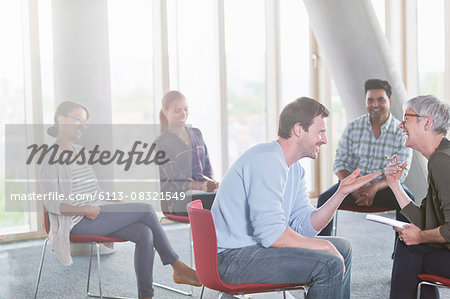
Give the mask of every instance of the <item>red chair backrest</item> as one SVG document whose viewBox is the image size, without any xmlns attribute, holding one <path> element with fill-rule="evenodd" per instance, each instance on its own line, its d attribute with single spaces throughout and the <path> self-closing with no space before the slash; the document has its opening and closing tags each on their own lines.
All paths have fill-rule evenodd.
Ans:
<svg viewBox="0 0 450 299">
<path fill-rule="evenodd" d="M 211 289 L 220 290 L 226 287 L 221 280 L 218 274 L 218 265 L 217 242 L 215 228 L 210 210 L 203 209 L 202 203 L 200 200 L 196 200 L 186 205 L 192 232 L 195 261 L 196 270 L 198 278 L 202 284 Z"/>
</svg>

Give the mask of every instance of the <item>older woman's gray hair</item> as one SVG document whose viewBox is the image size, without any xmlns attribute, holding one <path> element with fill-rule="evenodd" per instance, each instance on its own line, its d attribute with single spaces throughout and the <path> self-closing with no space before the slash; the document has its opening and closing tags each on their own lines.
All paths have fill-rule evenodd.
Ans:
<svg viewBox="0 0 450 299">
<path fill-rule="evenodd" d="M 432 95 L 424 95 L 415 97 L 407 101 L 403 106 L 404 111 L 409 108 L 413 110 L 417 114 L 422 117 L 427 116 L 431 117 L 433 121 L 433 125 L 432 128 L 433 132 L 440 134 L 447 134 L 450 124 L 450 105 L 443 101 Z"/>
</svg>

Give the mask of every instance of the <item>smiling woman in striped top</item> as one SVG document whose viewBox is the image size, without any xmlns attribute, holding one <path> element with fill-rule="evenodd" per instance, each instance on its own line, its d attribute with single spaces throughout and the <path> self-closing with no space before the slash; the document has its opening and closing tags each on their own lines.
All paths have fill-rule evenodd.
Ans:
<svg viewBox="0 0 450 299">
<path fill-rule="evenodd" d="M 81 200 L 59 201 L 44 201 L 45 206 L 49 213 L 50 223 L 49 237 L 53 250 L 64 265 L 69 265 L 73 262 L 70 256 L 69 234 L 80 235 L 96 235 L 116 237 L 128 240 L 136 244 L 134 261 L 138 288 L 139 298 L 153 298 L 152 277 L 154 254 L 154 248 L 158 252 L 164 265 L 170 264 L 173 268 L 175 282 L 200 286 L 196 272 L 181 261 L 171 246 L 160 224 L 157 216 L 152 206 L 144 203 L 120 203 L 106 204 L 98 199 L 98 193 L 102 191 L 91 165 L 73 163 L 69 165 L 52 164 L 44 164 L 41 173 L 41 193 L 57 192 L 63 194 L 65 198 L 82 198 Z M 89 117 L 89 111 L 83 106 L 73 102 L 63 102 L 57 108 L 54 118 L 55 125 L 48 129 L 48 134 L 56 138 L 56 142 L 60 151 L 75 155 L 83 148 L 73 143 L 80 139 L 85 130 Z"/>
</svg>

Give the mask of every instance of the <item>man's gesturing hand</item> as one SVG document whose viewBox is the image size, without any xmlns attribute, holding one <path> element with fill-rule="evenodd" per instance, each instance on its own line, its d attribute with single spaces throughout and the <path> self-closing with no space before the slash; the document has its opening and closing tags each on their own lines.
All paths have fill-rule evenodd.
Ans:
<svg viewBox="0 0 450 299">
<path fill-rule="evenodd" d="M 382 174 L 381 172 L 377 172 L 360 177 L 356 177 L 360 174 L 360 170 L 358 167 L 353 173 L 348 176 L 341 182 L 337 192 L 342 194 L 346 196 L 347 195 L 363 186 Z"/>
</svg>

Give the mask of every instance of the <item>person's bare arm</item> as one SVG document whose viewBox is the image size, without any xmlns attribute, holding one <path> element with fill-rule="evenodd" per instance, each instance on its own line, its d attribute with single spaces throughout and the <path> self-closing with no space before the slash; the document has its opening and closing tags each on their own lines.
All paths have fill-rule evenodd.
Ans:
<svg viewBox="0 0 450 299">
<path fill-rule="evenodd" d="M 327 240 L 323 239 L 306 237 L 299 234 L 290 228 L 288 227 L 280 237 L 273 243 L 271 247 L 276 248 L 304 248 L 314 250 L 324 251 L 332 253 L 338 256 L 345 266 L 344 259 L 342 256 L 333 244 Z"/>
<path fill-rule="evenodd" d="M 326 203 L 316 210 L 311 213 L 311 224 L 316 231 L 322 230 L 331 220 L 334 214 L 339 206 L 347 195 L 357 189 L 358 189 L 380 175 L 381 175 L 381 172 L 374 173 L 366 175 L 361 177 L 357 177 L 361 170 L 357 169 L 350 175 L 345 178 L 341 183 L 337 191 L 333 195 Z"/>
<path fill-rule="evenodd" d="M 414 245 L 426 243 L 445 243 L 447 242 L 440 233 L 440 227 L 428 230 L 422 230 L 414 224 L 408 224 L 403 228 L 399 228 L 393 227 L 399 234 L 402 241 L 407 245 Z"/>
<path fill-rule="evenodd" d="M 400 179 L 404 170 L 408 163 L 404 163 L 399 166 L 396 160 L 397 155 L 392 156 L 392 162 L 388 164 L 388 165 L 385 169 L 385 175 L 387 182 L 389 186 L 393 192 L 401 209 L 402 209 L 410 203 L 411 203 L 411 200 L 402 187 L 400 183 Z"/>
</svg>

